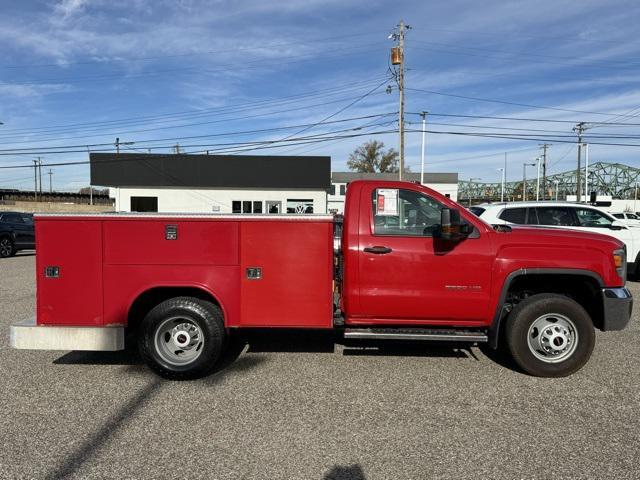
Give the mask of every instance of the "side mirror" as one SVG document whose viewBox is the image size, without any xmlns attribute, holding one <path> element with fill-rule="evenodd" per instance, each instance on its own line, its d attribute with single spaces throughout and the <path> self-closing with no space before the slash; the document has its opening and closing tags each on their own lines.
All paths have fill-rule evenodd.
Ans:
<svg viewBox="0 0 640 480">
<path fill-rule="evenodd" d="M 447 241 L 458 241 L 470 234 L 470 230 L 469 225 L 461 223 L 460 214 L 458 209 L 443 208 L 441 211 L 441 221 L 438 229 L 437 236 Z"/>
<path fill-rule="evenodd" d="M 627 224 L 624 222 L 620 220 L 617 220 L 612 222 L 609 228 L 612 230 L 621 230 L 627 228 Z"/>
</svg>

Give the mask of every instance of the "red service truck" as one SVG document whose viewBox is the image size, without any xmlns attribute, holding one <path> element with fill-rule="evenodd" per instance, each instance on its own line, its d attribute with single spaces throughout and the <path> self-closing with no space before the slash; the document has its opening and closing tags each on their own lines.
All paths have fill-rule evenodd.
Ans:
<svg viewBox="0 0 640 480">
<path fill-rule="evenodd" d="M 347 190 L 344 218 L 327 215 L 46 214 L 36 216 L 36 242 L 37 306 L 35 319 L 11 325 L 11 343 L 14 348 L 72 350 L 119 350 L 125 347 L 125 332 L 134 332 L 142 358 L 157 373 L 171 379 L 197 378 L 211 372 L 223 352 L 229 336 L 242 329 L 269 328 L 334 329 L 346 339 L 403 341 L 416 340 L 482 343 L 507 349 L 520 367 L 531 375 L 550 377 L 567 376 L 586 364 L 595 345 L 595 328 L 603 331 L 624 329 L 631 318 L 632 296 L 625 286 L 626 264 L 624 244 L 607 235 L 534 227 L 490 226 L 445 196 L 416 183 L 390 181 L 354 181 Z"/>
</svg>

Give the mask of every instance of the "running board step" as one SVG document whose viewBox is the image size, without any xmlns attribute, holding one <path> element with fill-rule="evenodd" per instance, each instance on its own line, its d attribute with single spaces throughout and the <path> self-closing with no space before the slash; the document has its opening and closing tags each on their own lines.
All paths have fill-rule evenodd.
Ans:
<svg viewBox="0 0 640 480">
<path fill-rule="evenodd" d="M 488 336 L 482 331 L 477 331 L 446 329 L 412 328 L 349 328 L 344 330 L 344 337 L 350 339 L 403 340 L 445 341 L 480 342 L 488 342 Z"/>
</svg>

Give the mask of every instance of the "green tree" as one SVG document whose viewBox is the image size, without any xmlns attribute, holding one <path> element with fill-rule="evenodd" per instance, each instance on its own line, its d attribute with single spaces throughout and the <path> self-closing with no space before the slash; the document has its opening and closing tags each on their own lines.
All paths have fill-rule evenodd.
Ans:
<svg viewBox="0 0 640 480">
<path fill-rule="evenodd" d="M 399 160 L 398 152 L 392 148 L 385 150 L 383 142 L 374 140 L 366 142 L 360 146 L 353 152 L 349 156 L 347 163 L 348 168 L 353 171 L 368 173 L 378 172 L 383 173 L 397 173 L 399 170 L 398 164 Z"/>
</svg>

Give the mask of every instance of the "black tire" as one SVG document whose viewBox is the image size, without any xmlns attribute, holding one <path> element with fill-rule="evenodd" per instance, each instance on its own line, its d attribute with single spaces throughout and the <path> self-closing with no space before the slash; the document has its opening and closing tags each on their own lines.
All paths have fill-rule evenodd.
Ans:
<svg viewBox="0 0 640 480">
<path fill-rule="evenodd" d="M 563 377 L 573 374 L 585 365 L 591 356 L 595 343 L 595 334 L 593 322 L 588 314 L 581 305 L 566 296 L 554 294 L 538 294 L 529 297 L 517 305 L 508 317 L 505 332 L 508 349 L 517 365 L 531 375 L 542 377 Z M 533 323 L 547 314 L 553 323 L 553 314 L 568 319 L 573 325 L 578 336 L 558 338 L 559 346 L 572 346 L 565 351 L 573 353 L 562 354 L 554 359 L 554 356 L 530 346 L 529 334 L 532 328 L 531 342 L 535 343 L 538 333 Z M 578 340 L 575 342 L 562 344 L 564 338 Z M 541 360 L 539 356 L 547 357 L 546 361 Z M 567 320 L 560 320 L 556 318 L 556 322 L 562 322 Z M 549 363 L 553 359 L 558 363 Z M 565 359 L 561 359 L 563 355 L 567 355 Z M 534 350 L 538 352 L 536 357 Z"/>
<path fill-rule="evenodd" d="M 15 255 L 16 252 L 15 245 L 11 238 L 6 236 L 0 238 L 0 258 L 7 258 Z"/>
<path fill-rule="evenodd" d="M 153 308 L 143 319 L 138 336 L 138 346 L 141 357 L 151 369 L 163 377 L 172 380 L 186 380 L 200 378 L 211 373 L 222 353 L 225 345 L 226 332 L 224 327 L 223 316 L 219 307 L 213 303 L 191 297 L 177 297 L 165 301 Z M 183 351 L 174 343 L 181 339 L 187 341 L 191 332 L 194 346 L 188 345 Z M 183 325 L 190 326 L 193 330 L 184 329 Z M 192 360 L 190 355 L 197 355 Z M 181 352 L 187 356 L 180 357 Z M 173 326 L 172 333 L 168 331 Z"/>
</svg>

